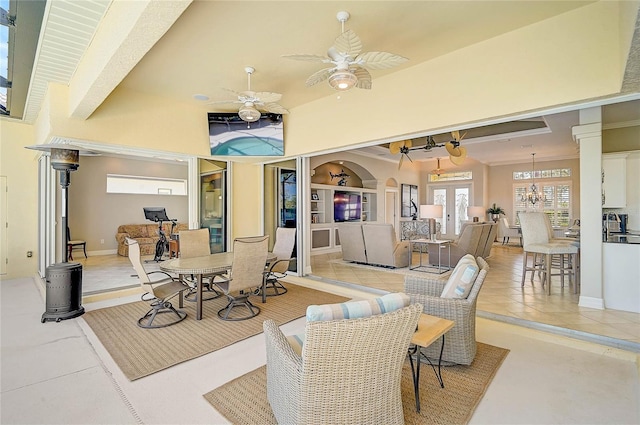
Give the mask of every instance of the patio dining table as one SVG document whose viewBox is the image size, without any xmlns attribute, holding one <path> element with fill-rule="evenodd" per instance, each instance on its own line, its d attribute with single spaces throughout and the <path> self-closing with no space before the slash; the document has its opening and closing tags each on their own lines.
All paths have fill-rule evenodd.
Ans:
<svg viewBox="0 0 640 425">
<path fill-rule="evenodd" d="M 224 273 L 232 268 L 234 252 L 215 253 L 207 256 L 184 258 L 177 258 L 164 261 L 160 264 L 160 269 L 165 272 L 178 274 L 181 281 L 185 275 L 193 275 L 197 277 L 196 320 L 202 320 L 202 281 L 203 275 L 218 273 Z M 262 294 L 263 292 L 262 303 L 266 302 L 264 289 L 266 282 L 266 274 L 263 274 L 262 287 Z M 267 264 L 276 260 L 278 258 L 270 252 L 267 257 Z"/>
</svg>

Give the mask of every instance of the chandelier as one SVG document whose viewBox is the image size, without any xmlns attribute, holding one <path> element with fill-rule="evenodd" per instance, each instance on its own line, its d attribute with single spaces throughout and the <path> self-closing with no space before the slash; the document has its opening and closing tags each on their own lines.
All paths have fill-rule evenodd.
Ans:
<svg viewBox="0 0 640 425">
<path fill-rule="evenodd" d="M 537 187 L 535 183 L 535 153 L 532 153 L 532 182 L 529 191 L 521 196 L 521 201 L 531 203 L 534 207 L 538 202 L 543 202 L 543 203 L 547 201 L 546 197 L 543 192 L 539 192 Z"/>
</svg>

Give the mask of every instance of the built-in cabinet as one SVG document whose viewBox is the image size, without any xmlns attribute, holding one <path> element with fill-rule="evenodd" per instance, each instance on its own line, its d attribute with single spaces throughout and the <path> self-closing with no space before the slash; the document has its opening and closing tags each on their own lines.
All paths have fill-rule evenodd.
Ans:
<svg viewBox="0 0 640 425">
<path fill-rule="evenodd" d="M 337 229 L 337 225 L 334 218 L 334 195 L 336 191 L 360 196 L 360 204 L 358 214 L 360 219 L 354 221 L 364 222 L 377 221 L 377 192 L 373 189 L 311 184 L 311 191 L 310 212 L 311 228 L 311 248 L 312 252 L 324 250 L 330 251 L 339 248 L 340 244 L 339 235 Z"/>
<path fill-rule="evenodd" d="M 626 159 L 629 154 L 623 154 L 618 153 L 614 154 L 603 154 L 602 159 L 602 206 L 606 208 L 621 208 L 626 207 Z"/>
</svg>

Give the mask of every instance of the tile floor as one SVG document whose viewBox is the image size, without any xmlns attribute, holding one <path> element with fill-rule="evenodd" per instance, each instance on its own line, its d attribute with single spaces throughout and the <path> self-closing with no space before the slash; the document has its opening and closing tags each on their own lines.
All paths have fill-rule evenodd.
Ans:
<svg viewBox="0 0 640 425">
<path fill-rule="evenodd" d="M 565 329 L 574 337 L 587 338 L 591 335 L 602 336 L 611 345 L 640 352 L 640 314 L 613 310 L 598 310 L 578 306 L 578 297 L 569 286 L 561 289 L 558 277 L 554 277 L 551 296 L 546 295 L 537 276 L 532 286 L 529 280 L 525 280 L 525 287 L 521 287 L 522 248 L 514 244 L 506 245 L 495 243 L 488 261 L 491 269 L 478 298 L 478 316 L 513 322 L 527 327 L 533 323 L 550 331 Z M 395 270 L 378 267 L 345 264 L 341 260 L 341 252 L 316 255 L 311 257 L 312 277 L 330 282 L 340 282 L 362 286 L 375 293 L 403 291 L 404 274 L 409 273 L 421 274 L 425 272 L 403 269 Z M 129 293 L 135 293 L 138 287 L 137 278 L 132 276 L 133 270 L 127 258 L 116 255 L 92 256 L 86 259 L 81 256 L 75 259 L 83 265 L 83 294 L 87 302 L 106 298 L 104 291 L 111 288 L 129 289 Z M 151 261 L 144 264 L 147 271 L 158 270 L 158 263 Z M 412 264 L 416 266 L 419 262 L 418 252 L 413 252 Z M 423 254 L 423 263 L 427 261 L 427 254 Z M 449 274 L 441 274 L 445 279 Z M 150 255 L 146 260 L 154 258 Z"/>
<path fill-rule="evenodd" d="M 583 333 L 593 334 L 620 340 L 624 346 L 640 352 L 640 314 L 613 310 L 599 310 L 577 306 L 579 298 L 567 284 L 564 289 L 560 287 L 559 277 L 554 277 L 552 283 L 552 295 L 546 295 L 537 276 L 532 286 L 528 278 L 521 287 L 522 261 L 522 248 L 515 245 L 503 245 L 497 243 L 492 248 L 491 255 L 487 260 L 491 268 L 479 295 L 477 307 L 480 316 L 515 321 L 519 323 L 526 321 L 572 330 L 574 335 L 579 336 Z M 346 282 L 387 291 L 403 291 L 404 273 L 425 273 L 423 272 L 402 270 L 394 271 L 379 267 L 346 265 L 341 260 L 341 252 L 311 256 L 313 275 L 332 280 Z M 419 261 L 418 253 L 414 252 L 412 264 L 417 265 Z"/>
</svg>

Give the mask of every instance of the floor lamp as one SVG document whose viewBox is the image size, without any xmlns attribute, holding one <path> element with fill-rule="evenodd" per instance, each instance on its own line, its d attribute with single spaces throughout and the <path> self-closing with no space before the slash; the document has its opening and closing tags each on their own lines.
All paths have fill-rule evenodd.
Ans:
<svg viewBox="0 0 640 425">
<path fill-rule="evenodd" d="M 429 232 L 431 241 L 437 241 L 436 235 L 437 231 L 436 226 L 436 218 L 442 218 L 443 212 L 443 205 L 420 205 L 420 219 L 428 219 L 429 227 Z"/>
<path fill-rule="evenodd" d="M 62 204 L 61 208 L 62 226 L 62 249 L 61 253 L 63 261 L 46 267 L 45 275 L 46 287 L 46 311 L 42 314 L 41 322 L 52 321 L 60 322 L 62 320 L 78 317 L 84 313 L 84 309 L 81 305 L 82 293 L 82 265 L 78 263 L 68 263 L 67 231 L 68 221 L 68 187 L 70 183 L 70 172 L 76 170 L 79 166 L 79 156 L 80 148 L 69 145 L 57 145 L 47 144 L 30 146 L 26 148 L 50 153 L 50 160 L 52 168 L 58 172 L 62 191 Z"/>
</svg>

